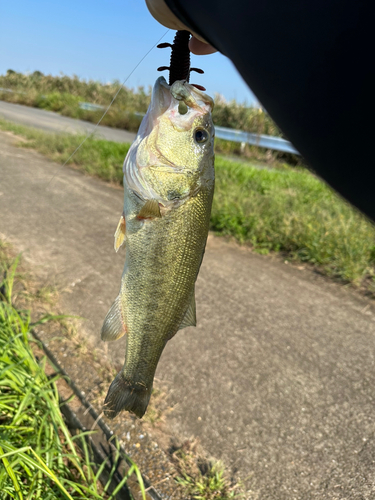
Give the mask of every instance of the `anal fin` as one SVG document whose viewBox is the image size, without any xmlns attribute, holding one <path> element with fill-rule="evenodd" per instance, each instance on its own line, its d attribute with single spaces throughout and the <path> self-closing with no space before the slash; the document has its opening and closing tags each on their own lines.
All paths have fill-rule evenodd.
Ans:
<svg viewBox="0 0 375 500">
<path fill-rule="evenodd" d="M 124 216 L 125 215 L 122 215 L 119 222 L 114 236 L 115 240 L 114 245 L 115 251 L 117 252 L 124 242 L 125 240 L 126 222 Z"/>
<path fill-rule="evenodd" d="M 192 297 L 188 308 L 180 325 L 179 330 L 189 326 L 196 326 L 196 310 L 195 293 L 195 289 L 192 294 Z"/>
<path fill-rule="evenodd" d="M 101 339 L 104 341 L 114 341 L 120 338 L 125 334 L 127 330 L 123 318 L 121 307 L 121 299 L 119 295 L 114 302 L 107 314 L 102 327 L 101 334 Z"/>
<path fill-rule="evenodd" d="M 160 208 L 157 200 L 156 199 L 152 199 L 147 201 L 146 202 L 144 206 L 143 206 L 137 216 L 140 220 L 141 219 L 155 218 L 155 217 L 159 218 L 161 217 Z"/>
</svg>

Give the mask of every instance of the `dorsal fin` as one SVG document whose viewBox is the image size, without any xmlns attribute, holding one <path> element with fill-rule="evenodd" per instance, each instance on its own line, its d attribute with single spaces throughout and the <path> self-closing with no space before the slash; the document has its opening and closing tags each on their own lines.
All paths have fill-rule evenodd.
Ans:
<svg viewBox="0 0 375 500">
<path fill-rule="evenodd" d="M 147 201 L 138 214 L 137 218 L 142 219 L 154 218 L 156 217 L 160 218 L 161 216 L 159 205 L 157 200 L 153 199 Z"/>
</svg>

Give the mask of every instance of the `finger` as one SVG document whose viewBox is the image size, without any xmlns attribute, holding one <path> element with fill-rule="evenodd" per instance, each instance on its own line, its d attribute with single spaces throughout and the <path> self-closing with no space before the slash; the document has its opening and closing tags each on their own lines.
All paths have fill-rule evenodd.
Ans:
<svg viewBox="0 0 375 500">
<path fill-rule="evenodd" d="M 167 6 L 163 0 L 146 0 L 146 4 L 151 15 L 161 24 L 168 28 L 175 30 L 189 30 L 172 12 Z"/>
<path fill-rule="evenodd" d="M 204 55 L 211 54 L 217 52 L 217 50 L 213 46 L 198 39 L 194 36 L 190 39 L 189 44 L 189 49 L 193 54 L 200 55 Z"/>
</svg>

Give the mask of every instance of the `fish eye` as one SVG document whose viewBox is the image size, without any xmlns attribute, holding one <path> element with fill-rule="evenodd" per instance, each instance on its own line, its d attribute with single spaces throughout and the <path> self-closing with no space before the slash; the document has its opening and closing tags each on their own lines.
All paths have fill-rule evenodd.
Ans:
<svg viewBox="0 0 375 500">
<path fill-rule="evenodd" d="M 203 129 L 196 129 L 194 133 L 194 135 L 195 141 L 199 144 L 205 143 L 209 139 L 209 135 L 207 131 Z"/>
</svg>

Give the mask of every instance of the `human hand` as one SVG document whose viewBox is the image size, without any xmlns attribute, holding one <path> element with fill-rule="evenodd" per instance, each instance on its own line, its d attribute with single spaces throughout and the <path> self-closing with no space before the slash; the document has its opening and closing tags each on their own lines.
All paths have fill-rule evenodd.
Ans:
<svg viewBox="0 0 375 500">
<path fill-rule="evenodd" d="M 203 55 L 212 54 L 218 50 L 208 43 L 199 35 L 193 32 L 178 19 L 171 11 L 163 0 L 146 0 L 146 4 L 152 16 L 161 24 L 171 29 L 178 30 L 186 30 L 192 33 L 192 37 L 189 43 L 189 48 L 191 52 L 197 55 Z"/>
</svg>

